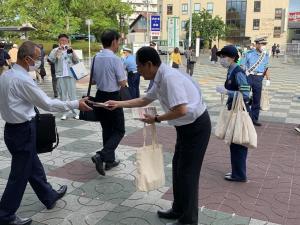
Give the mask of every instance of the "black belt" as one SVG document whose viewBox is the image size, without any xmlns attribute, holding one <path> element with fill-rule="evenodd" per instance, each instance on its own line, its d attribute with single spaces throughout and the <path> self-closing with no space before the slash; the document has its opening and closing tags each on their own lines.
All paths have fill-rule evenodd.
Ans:
<svg viewBox="0 0 300 225">
<path fill-rule="evenodd" d="M 6 122 L 6 126 L 13 127 L 19 127 L 30 124 L 35 121 L 35 118 L 33 118 L 29 121 L 26 121 L 22 123 L 10 123 Z"/>
</svg>

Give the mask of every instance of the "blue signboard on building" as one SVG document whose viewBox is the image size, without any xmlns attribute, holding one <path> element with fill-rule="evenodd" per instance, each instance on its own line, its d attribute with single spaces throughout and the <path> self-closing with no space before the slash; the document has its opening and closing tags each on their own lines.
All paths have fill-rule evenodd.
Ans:
<svg viewBox="0 0 300 225">
<path fill-rule="evenodd" d="M 158 15 L 151 15 L 151 31 L 160 31 L 160 16 Z"/>
</svg>

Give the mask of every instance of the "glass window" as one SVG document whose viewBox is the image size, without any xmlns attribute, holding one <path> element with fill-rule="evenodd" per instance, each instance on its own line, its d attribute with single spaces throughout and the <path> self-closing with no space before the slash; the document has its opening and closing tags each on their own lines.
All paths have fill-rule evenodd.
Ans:
<svg viewBox="0 0 300 225">
<path fill-rule="evenodd" d="M 253 19 L 253 30 L 259 30 L 260 26 L 260 19 Z"/>
<path fill-rule="evenodd" d="M 275 19 L 277 20 L 281 20 L 282 18 L 282 8 L 276 8 L 275 11 Z"/>
<path fill-rule="evenodd" d="M 182 4 L 182 14 L 187 14 L 188 12 L 188 4 Z"/>
<path fill-rule="evenodd" d="M 280 38 L 281 34 L 281 27 L 274 27 L 274 32 L 273 37 L 276 38 Z"/>
<path fill-rule="evenodd" d="M 254 12 L 261 12 L 261 1 L 254 1 Z"/>
<path fill-rule="evenodd" d="M 294 35 L 300 35 L 300 29 L 296 29 L 294 33 L 296 34 Z"/>
<path fill-rule="evenodd" d="M 230 37 L 241 37 L 245 36 L 245 30 L 246 12 L 247 0 L 227 0 L 226 3 L 227 7 L 226 16 L 226 23 L 230 28 L 230 33 L 227 35 Z"/>
<path fill-rule="evenodd" d="M 167 7 L 167 15 L 172 15 L 173 13 L 173 5 L 172 4 L 168 4 Z"/>
<path fill-rule="evenodd" d="M 184 21 L 181 21 L 181 27 L 182 31 L 186 31 L 185 30 L 186 21 L 182 20 Z"/>
<path fill-rule="evenodd" d="M 212 14 L 213 12 L 213 3 L 207 3 L 207 11 Z"/>
<path fill-rule="evenodd" d="M 195 13 L 199 13 L 201 11 L 201 7 L 200 3 L 195 3 L 194 6 L 194 11 Z"/>
</svg>

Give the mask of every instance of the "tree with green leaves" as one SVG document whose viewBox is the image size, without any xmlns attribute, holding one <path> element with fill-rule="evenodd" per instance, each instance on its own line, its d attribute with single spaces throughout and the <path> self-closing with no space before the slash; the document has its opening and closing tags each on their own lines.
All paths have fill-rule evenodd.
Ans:
<svg viewBox="0 0 300 225">
<path fill-rule="evenodd" d="M 192 18 L 192 42 L 195 43 L 196 38 L 199 37 L 203 39 L 206 46 L 212 42 L 212 41 L 224 38 L 226 33 L 226 26 L 224 22 L 221 17 L 217 16 L 213 17 L 207 10 L 204 9 L 198 13 L 193 13 Z M 188 20 L 185 26 L 186 31 L 190 30 L 189 29 L 189 24 L 190 26 L 189 20 Z M 187 32 L 186 36 L 187 36 L 188 39 L 189 32 Z"/>
<path fill-rule="evenodd" d="M 44 39 L 55 39 L 59 33 L 75 34 L 76 33 L 87 33 L 87 27 L 85 24 L 85 19 L 92 19 L 93 21 L 91 28 L 92 33 L 99 37 L 99 34 L 105 29 L 110 28 L 119 29 L 119 16 L 121 15 L 126 17 L 132 14 L 133 10 L 129 4 L 121 2 L 121 0 L 57 0 L 0 0 L 0 26 L 20 26 L 24 23 L 30 22 L 38 31 L 30 32 L 31 38 Z"/>
</svg>

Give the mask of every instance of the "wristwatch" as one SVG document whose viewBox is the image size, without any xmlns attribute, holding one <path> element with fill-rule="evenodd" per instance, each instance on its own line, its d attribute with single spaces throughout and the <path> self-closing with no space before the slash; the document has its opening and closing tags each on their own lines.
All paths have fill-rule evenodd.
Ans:
<svg viewBox="0 0 300 225">
<path fill-rule="evenodd" d="M 155 122 L 159 123 L 162 122 L 158 120 L 158 116 L 160 115 L 156 115 L 155 118 Z"/>
</svg>

